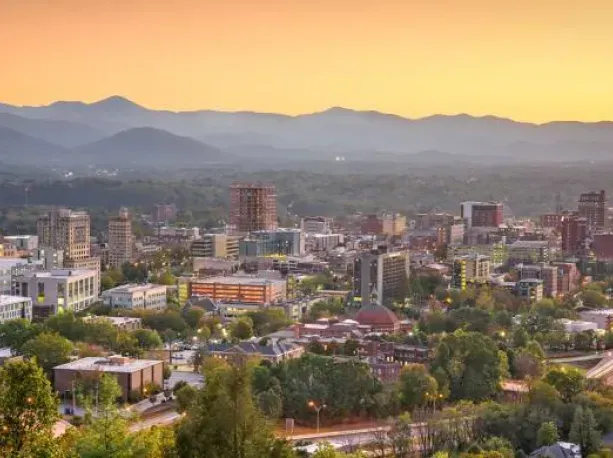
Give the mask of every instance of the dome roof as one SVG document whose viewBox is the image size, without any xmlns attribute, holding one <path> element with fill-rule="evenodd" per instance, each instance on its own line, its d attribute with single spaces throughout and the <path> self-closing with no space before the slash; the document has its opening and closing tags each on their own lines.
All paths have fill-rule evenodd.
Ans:
<svg viewBox="0 0 613 458">
<path fill-rule="evenodd" d="M 395 325 L 399 324 L 399 320 L 393 312 L 384 306 L 377 304 L 371 304 L 362 308 L 356 313 L 355 320 L 361 324 L 372 325 Z"/>
</svg>

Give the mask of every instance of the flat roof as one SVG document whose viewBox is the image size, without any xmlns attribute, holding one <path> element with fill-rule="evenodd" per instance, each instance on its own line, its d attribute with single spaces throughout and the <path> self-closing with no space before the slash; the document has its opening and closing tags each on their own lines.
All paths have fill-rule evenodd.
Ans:
<svg viewBox="0 0 613 458">
<path fill-rule="evenodd" d="M 142 318 L 134 317 L 126 317 L 104 316 L 91 315 L 82 318 L 87 321 L 96 320 L 105 320 L 117 325 L 129 323 L 134 322 L 140 322 Z"/>
<path fill-rule="evenodd" d="M 268 284 L 284 284 L 287 282 L 284 280 L 274 279 L 251 276 L 215 276 L 194 281 L 194 283 L 209 284 L 217 283 L 222 284 L 236 284 L 234 285 L 242 284 L 264 286 Z"/>
<path fill-rule="evenodd" d="M 132 359 L 124 358 L 128 363 L 123 364 L 111 364 L 109 358 L 99 357 L 87 357 L 54 367 L 54 370 L 96 371 L 116 373 L 128 373 L 140 370 L 162 363 L 162 361 L 158 360 Z"/>
<path fill-rule="evenodd" d="M 36 264 L 31 262 L 30 263 L 27 259 L 21 258 L 20 258 L 0 257 L 0 268 L 9 268 L 14 267 L 18 265 L 31 264 Z"/>
<path fill-rule="evenodd" d="M 0 358 L 11 358 L 13 354 L 11 348 L 9 347 L 3 347 L 5 348 L 0 348 Z"/>
<path fill-rule="evenodd" d="M 26 302 L 31 302 L 31 298 L 18 296 L 4 295 L 0 295 L 0 306 Z"/>
<path fill-rule="evenodd" d="M 145 284 L 129 284 L 123 285 L 104 291 L 103 295 L 106 293 L 131 293 L 140 292 L 162 288 L 166 289 L 167 287 L 165 285 L 161 285 L 150 283 Z"/>
<path fill-rule="evenodd" d="M 88 277 L 97 273 L 94 269 L 55 269 L 57 270 L 27 272 L 22 276 L 32 278 L 46 278 L 65 279 L 79 277 Z"/>
</svg>

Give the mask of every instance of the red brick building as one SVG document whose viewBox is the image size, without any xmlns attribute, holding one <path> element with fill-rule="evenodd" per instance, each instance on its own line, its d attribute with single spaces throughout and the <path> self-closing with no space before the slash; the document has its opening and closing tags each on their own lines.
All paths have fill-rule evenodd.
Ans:
<svg viewBox="0 0 613 458">
<path fill-rule="evenodd" d="M 585 241 L 588 235 L 588 223 L 586 218 L 573 215 L 564 216 L 561 221 L 562 243 L 562 251 L 566 254 L 579 254 L 583 249 Z"/>
</svg>

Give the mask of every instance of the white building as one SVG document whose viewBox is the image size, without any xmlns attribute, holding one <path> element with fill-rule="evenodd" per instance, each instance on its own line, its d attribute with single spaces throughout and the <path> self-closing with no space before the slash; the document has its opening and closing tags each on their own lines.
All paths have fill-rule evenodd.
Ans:
<svg viewBox="0 0 613 458">
<path fill-rule="evenodd" d="M 327 234 L 331 232 L 332 219 L 327 217 L 317 216 L 313 217 L 306 217 L 301 220 L 301 229 L 304 233 L 309 234 Z"/>
<path fill-rule="evenodd" d="M 93 270 L 80 270 L 59 269 L 47 271 L 28 272 L 13 278 L 13 294 L 31 298 L 33 305 L 33 316 L 41 318 L 54 315 L 60 310 L 70 310 L 76 312 L 82 311 L 96 302 L 98 298 L 96 283 L 97 283 L 97 272 Z"/>
<path fill-rule="evenodd" d="M 26 251 L 32 251 L 38 249 L 38 236 L 34 235 L 17 235 L 13 236 L 4 236 L 4 240 L 9 241 L 16 249 Z"/>
<path fill-rule="evenodd" d="M 343 234 L 333 234 L 329 233 L 327 234 L 307 234 L 306 239 L 306 246 L 308 251 L 316 251 L 320 252 L 323 251 L 328 252 L 332 250 L 340 245 L 344 242 L 344 238 Z"/>
<path fill-rule="evenodd" d="M 12 290 L 12 280 L 18 275 L 32 271 L 41 270 L 43 266 L 43 263 L 34 261 L 32 262 L 22 258 L 18 258 L 0 257 L 0 294 L 10 295 Z"/>
<path fill-rule="evenodd" d="M 32 258 L 35 260 L 42 261 L 43 263 L 43 268 L 46 270 L 59 269 L 63 268 L 64 261 L 63 250 L 53 249 L 55 248 L 44 247 L 46 248 L 38 248 L 34 250 Z"/>
<path fill-rule="evenodd" d="M 161 310 L 167 307 L 167 287 L 163 285 L 149 284 L 128 284 L 104 291 L 102 294 L 103 303 L 114 308 L 140 309 L 153 310 Z"/>
<path fill-rule="evenodd" d="M 564 328 L 567 333 L 577 333 L 592 330 L 597 331 L 598 327 L 597 323 L 593 322 L 565 319 L 560 319 L 556 321 L 558 321 Z"/>
<path fill-rule="evenodd" d="M 32 299 L 25 297 L 4 295 L 0 295 L 0 324 L 10 320 L 21 318 L 31 320 L 32 318 Z"/>
</svg>

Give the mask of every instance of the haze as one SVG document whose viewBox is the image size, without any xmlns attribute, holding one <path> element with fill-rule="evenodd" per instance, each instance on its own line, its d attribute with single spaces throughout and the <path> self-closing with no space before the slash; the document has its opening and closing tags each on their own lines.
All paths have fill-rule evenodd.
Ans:
<svg viewBox="0 0 613 458">
<path fill-rule="evenodd" d="M 376 110 L 412 117 L 465 112 L 476 115 L 491 114 L 535 122 L 562 119 L 593 121 L 613 118 L 613 61 L 611 57 L 613 3 L 605 0 L 517 0 L 509 1 L 475 0 L 386 1 L 344 0 L 312 1 L 272 0 L 262 1 L 130 0 L 58 0 L 51 2 L 27 0 L 0 0 L 0 34 L 2 65 L 0 76 L 0 101 L 15 104 L 39 105 L 59 100 L 93 101 L 118 93 L 152 108 L 182 110 L 206 108 L 228 110 L 249 110 L 292 114 L 316 111 L 333 105 Z"/>
</svg>

